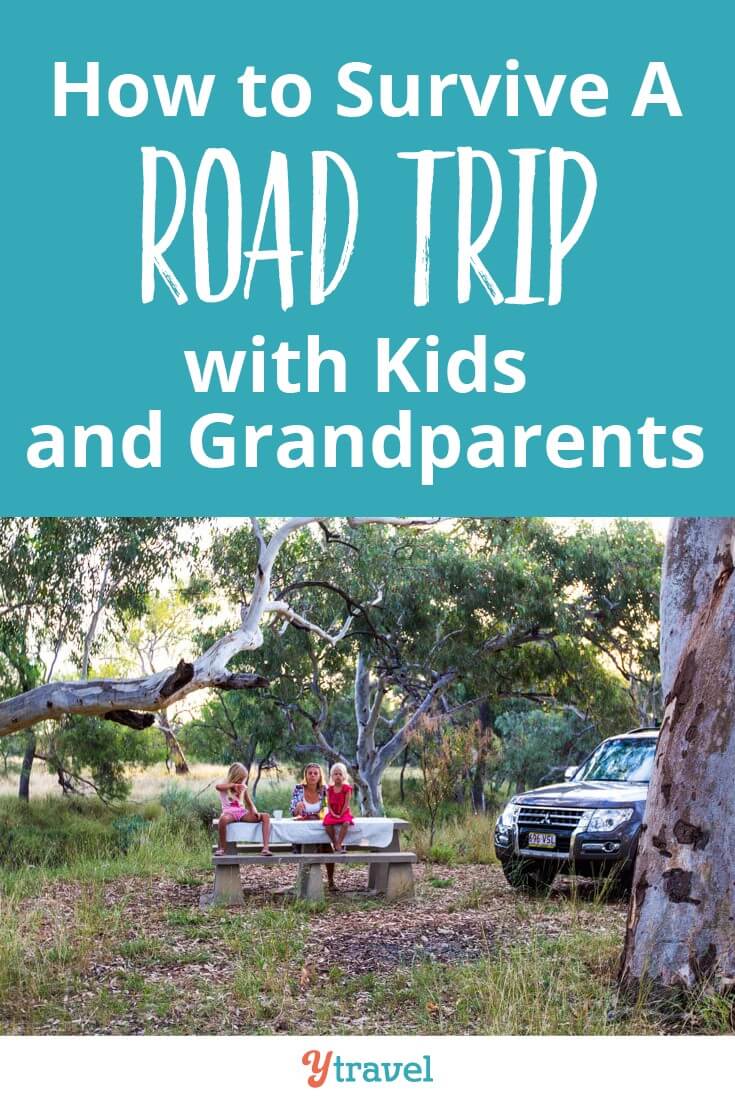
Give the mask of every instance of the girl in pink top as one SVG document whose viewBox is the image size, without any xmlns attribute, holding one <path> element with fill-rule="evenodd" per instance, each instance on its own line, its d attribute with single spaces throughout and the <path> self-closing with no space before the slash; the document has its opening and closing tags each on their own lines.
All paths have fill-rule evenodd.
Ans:
<svg viewBox="0 0 735 1102">
<path fill-rule="evenodd" d="M 270 818 L 268 814 L 258 812 L 247 789 L 248 771 L 242 763 L 237 762 L 230 766 L 226 780 L 215 785 L 220 798 L 222 810 L 218 822 L 219 847 L 216 851 L 216 856 L 224 856 L 226 844 L 226 829 L 230 823 L 244 821 L 250 823 L 260 822 L 262 826 L 263 856 L 272 856 L 269 846 Z"/>
</svg>

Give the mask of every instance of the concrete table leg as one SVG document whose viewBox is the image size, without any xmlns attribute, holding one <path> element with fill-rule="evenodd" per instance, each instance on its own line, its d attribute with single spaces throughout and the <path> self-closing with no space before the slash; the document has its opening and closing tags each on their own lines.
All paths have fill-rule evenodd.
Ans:
<svg viewBox="0 0 735 1102">
<path fill-rule="evenodd" d="M 238 905 L 243 903 L 243 892 L 240 877 L 239 865 L 216 865 L 215 869 L 214 888 L 213 893 L 207 903 L 212 904 Z"/>
<path fill-rule="evenodd" d="M 415 893 L 414 884 L 413 865 L 409 863 L 387 864 L 385 894 L 387 902 L 414 897 Z"/>
<path fill-rule="evenodd" d="M 243 903 L 243 894 L 241 882 L 239 865 L 231 865 L 223 866 L 215 865 L 214 889 L 211 895 L 202 896 L 200 904 L 206 907 L 214 904 L 229 905 L 239 905 Z M 237 845 L 232 841 L 226 840 L 225 853 L 229 856 L 237 855 Z"/>
<path fill-rule="evenodd" d="M 324 898 L 324 890 L 321 864 L 305 864 L 299 867 L 296 884 L 296 896 L 300 899 L 312 902 L 321 902 Z M 300 849 L 304 853 L 319 853 L 321 848 L 317 845 L 305 845 Z"/>
<path fill-rule="evenodd" d="M 388 870 L 389 866 L 383 863 L 377 863 L 369 865 L 368 882 L 368 889 L 384 895 L 386 890 Z M 400 832 L 394 828 L 392 839 L 388 847 L 380 852 L 400 852 Z"/>
</svg>

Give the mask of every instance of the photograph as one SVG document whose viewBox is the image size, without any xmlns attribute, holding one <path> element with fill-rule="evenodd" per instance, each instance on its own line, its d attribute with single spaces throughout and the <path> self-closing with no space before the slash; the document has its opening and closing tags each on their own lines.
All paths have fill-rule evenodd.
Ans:
<svg viewBox="0 0 735 1102">
<path fill-rule="evenodd" d="M 39 2 L 10 7 L 4 24 L 3 323 L 0 455 L 0 1066 L 5 1093 L 41 1102 L 53 1071 L 74 1102 L 128 1102 L 153 1096 L 199 1102 L 212 1091 L 281 1100 L 422 1096 L 433 1102 L 526 1095 L 561 1102 L 583 1085 L 598 1102 L 684 1101 L 721 1091 L 735 1060 L 735 527 L 730 285 L 735 226 L 729 172 L 735 8 L 705 0 L 691 9 L 657 0 L 612 5 L 374 0 L 362 10 L 329 0 L 265 4 Z"/>
<path fill-rule="evenodd" d="M 0 517 L 0 1032 L 7 1035 L 600 1035 L 731 1034 L 735 1030 L 732 854 L 735 843 L 735 518 L 349 517 L 38 517 Z"/>
</svg>

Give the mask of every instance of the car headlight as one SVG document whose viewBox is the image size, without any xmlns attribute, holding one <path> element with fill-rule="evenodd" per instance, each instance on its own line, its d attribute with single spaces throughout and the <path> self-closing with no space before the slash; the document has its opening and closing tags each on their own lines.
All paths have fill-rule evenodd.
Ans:
<svg viewBox="0 0 735 1102">
<path fill-rule="evenodd" d="M 507 830 L 512 830 L 515 825 L 519 810 L 519 805 L 512 799 L 505 807 L 498 820 L 498 827 Z"/>
<path fill-rule="evenodd" d="M 615 830 L 632 817 L 633 813 L 633 808 L 613 808 L 611 809 L 596 809 L 593 813 L 587 825 L 586 830 L 593 833 L 608 833 Z"/>
</svg>

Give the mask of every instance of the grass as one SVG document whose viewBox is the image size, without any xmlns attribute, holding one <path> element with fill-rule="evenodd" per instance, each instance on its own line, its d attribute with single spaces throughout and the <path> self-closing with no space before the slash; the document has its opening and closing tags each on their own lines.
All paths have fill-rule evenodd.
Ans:
<svg viewBox="0 0 735 1102">
<path fill-rule="evenodd" d="M 172 784 L 194 796 L 204 789 L 208 790 L 225 775 L 228 767 L 217 764 L 190 762 L 190 773 L 182 776 L 174 775 L 167 770 L 163 762 L 138 769 L 132 769 L 128 775 L 131 784 L 130 801 L 132 805 L 148 804 L 159 800 L 163 791 Z M 256 794 L 259 803 L 264 801 L 263 810 L 273 810 L 265 804 L 271 797 L 271 793 L 284 802 L 273 802 L 273 806 L 287 809 L 296 775 L 288 770 L 279 770 L 278 778 L 264 772 Z M 48 796 L 58 797 L 60 793 L 57 777 L 42 768 L 41 763 L 37 763 L 33 771 L 31 783 L 31 794 L 34 801 L 39 801 Z M 0 772 L 0 798 L 17 796 L 19 772 L 14 768 L 5 775 Z M 19 760 L 12 763 L 19 767 Z"/>
<path fill-rule="evenodd" d="M 57 867 L 70 861 L 82 859 L 102 860 L 124 851 L 131 843 L 135 834 L 161 814 L 160 806 L 150 805 L 136 809 L 135 816 L 127 809 L 111 808 L 97 801 L 76 799 L 64 800 L 49 796 L 25 803 L 14 797 L 3 797 L 0 801 L 0 865 L 5 869 L 18 869 L 26 867 Z"/>
<path fill-rule="evenodd" d="M 419 809 L 398 807 L 389 783 L 390 808 L 413 821 L 409 842 L 429 865 L 420 886 L 433 917 L 435 907 L 461 928 L 473 922 L 493 931 L 500 903 L 511 937 L 491 943 L 478 957 L 445 963 L 425 958 L 412 965 L 353 969 L 340 958 L 340 938 L 347 944 L 358 917 L 374 925 L 376 936 L 393 937 L 402 920 L 379 901 L 341 897 L 319 906 L 265 899 L 242 910 L 198 910 L 199 889 L 211 877 L 210 803 L 195 785 L 163 779 L 158 798 L 110 809 L 96 802 L 40 798 L 23 807 L 14 799 L 0 798 L 0 803 L 0 980 L 0 1033 L 279 1032 L 542 1034 L 640 1034 L 666 1032 L 729 1033 L 735 1028 L 733 1000 L 703 989 L 676 1011 L 618 999 L 616 981 L 622 919 L 602 894 L 582 890 L 538 900 L 511 895 L 492 868 L 492 818 L 445 812 L 432 846 Z M 328 917 L 325 937 L 338 947 L 328 968 L 315 968 L 314 925 Z M 264 784 L 258 803 L 266 810 L 286 806 L 287 785 Z M 513 939 L 520 927 L 533 935 Z"/>
<path fill-rule="evenodd" d="M 107 852 L 107 846 L 103 847 L 104 856 L 96 856 L 85 851 L 61 864 L 54 866 L 46 862 L 21 868 L 0 866 L 0 899 L 15 900 L 32 897 L 54 882 L 69 881 L 81 884 L 102 883 L 124 877 L 151 877 L 164 875 L 178 882 L 192 885 L 199 882 L 192 878 L 192 873 L 209 867 L 211 855 L 210 839 L 204 829 L 195 824 L 188 828 L 165 817 L 149 822 L 127 849 Z"/>
<path fill-rule="evenodd" d="M 0 1032 L 136 1032 L 170 1019 L 166 1032 L 220 1032 L 223 1002 L 240 1015 L 246 1033 L 329 1032 L 520 1034 L 642 1034 L 676 1030 L 722 1033 L 732 1030 L 732 1002 L 711 994 L 701 994 L 687 1009 L 687 1019 L 666 1020 L 643 1002 L 619 1003 L 614 978 L 620 949 L 618 932 L 575 930 L 558 939 L 538 938 L 473 961 L 448 965 L 424 961 L 412 967 L 354 975 L 336 965 L 316 980 L 310 976 L 305 955 L 311 911 L 304 905 L 265 906 L 251 912 L 205 913 L 174 908 L 167 914 L 169 935 L 126 937 L 126 907 L 106 904 L 100 883 L 87 884 L 67 917 L 44 939 L 42 951 L 36 940 L 46 912 L 5 898 L 0 909 Z M 118 961 L 102 985 L 89 984 L 88 971 L 92 959 Z M 206 969 L 203 979 L 182 989 L 174 978 L 188 965 Z"/>
<path fill-rule="evenodd" d="M 451 866 L 459 864 L 489 864 L 495 862 L 493 844 L 494 819 L 492 817 L 470 814 L 463 819 L 455 818 L 442 822 L 437 826 L 433 843 L 430 843 L 430 828 L 419 823 L 413 825 L 407 833 L 407 842 L 414 850 L 420 859 L 434 863 Z"/>
<path fill-rule="evenodd" d="M 610 983 L 600 983 L 601 976 L 610 981 L 619 953 L 619 939 L 576 932 L 558 941 L 537 940 L 528 945 L 515 947 L 496 957 L 448 968 L 425 963 L 415 968 L 400 987 L 382 982 L 373 997 L 391 1014 L 411 1015 L 413 1028 L 426 1033 L 535 1034 L 602 1034 L 614 1031 L 608 1016 L 614 993 Z M 636 1015 L 634 1032 L 649 1032 L 646 1021 Z"/>
</svg>

